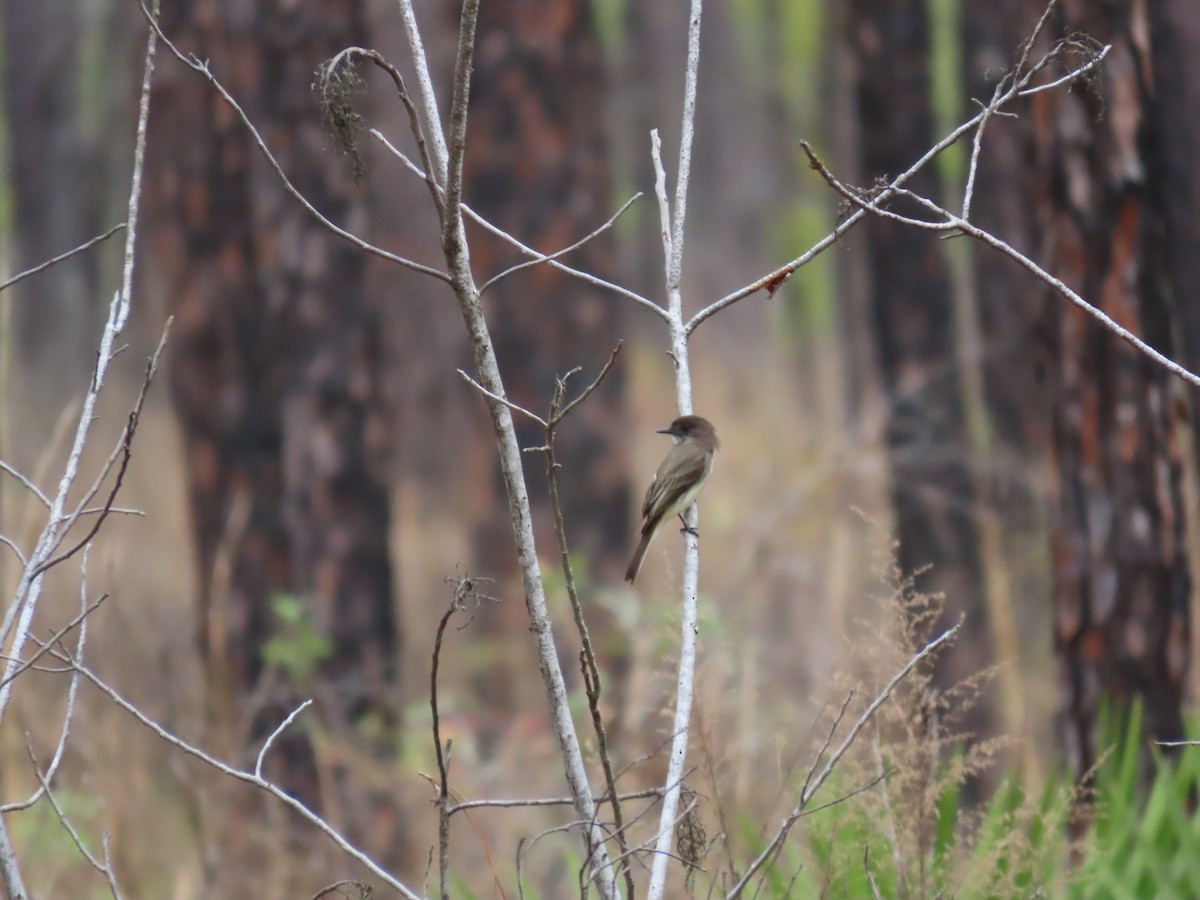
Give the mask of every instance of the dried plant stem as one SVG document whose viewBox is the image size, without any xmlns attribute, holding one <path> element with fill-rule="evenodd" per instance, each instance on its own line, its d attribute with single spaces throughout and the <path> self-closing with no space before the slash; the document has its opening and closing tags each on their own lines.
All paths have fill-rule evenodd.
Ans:
<svg viewBox="0 0 1200 900">
<path fill-rule="evenodd" d="M 565 520 L 562 512 L 556 473 L 559 467 L 554 450 L 556 430 L 568 414 L 591 395 L 611 370 L 622 347 L 619 343 L 595 380 L 574 400 L 564 405 L 566 382 L 577 369 L 558 379 L 547 419 L 543 423 L 545 430 L 545 446 L 535 449 L 545 453 L 549 496 L 559 548 L 560 561 L 568 596 L 581 643 L 580 660 L 588 704 L 609 800 L 613 813 L 615 835 L 619 850 L 618 860 L 624 860 L 629 854 L 624 822 L 600 706 L 602 686 L 600 673 L 578 593 L 570 559 Z M 631 869 L 626 861 L 621 867 L 628 897 L 634 898 L 635 888 Z"/>
</svg>

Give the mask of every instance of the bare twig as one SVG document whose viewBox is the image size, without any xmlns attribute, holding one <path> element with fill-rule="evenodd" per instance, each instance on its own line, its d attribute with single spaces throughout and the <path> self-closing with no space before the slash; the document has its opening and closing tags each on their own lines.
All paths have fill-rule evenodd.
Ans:
<svg viewBox="0 0 1200 900">
<path fill-rule="evenodd" d="M 503 405 L 509 409 L 526 417 L 545 428 L 547 424 L 545 420 L 531 411 L 489 390 L 470 377 L 464 370 L 458 369 L 457 371 L 464 380 L 483 394 L 486 398 Z"/>
<path fill-rule="evenodd" d="M 0 681 L 0 687 L 6 685 L 30 668 L 34 668 L 37 662 L 54 647 L 68 634 L 82 623 L 110 597 L 106 592 L 91 604 L 86 604 L 84 609 L 69 622 L 47 640 L 43 642 L 36 652 L 24 660 Z M 6 811 L 6 807 L 0 807 L 0 812 Z"/>
<path fill-rule="evenodd" d="M 254 772 L 255 777 L 262 779 L 262 768 L 267 755 L 275 741 L 282 733 L 297 717 L 301 713 L 314 702 L 311 698 L 304 701 L 292 711 L 268 737 L 263 744 L 257 757 Z"/>
<path fill-rule="evenodd" d="M 501 280 L 518 271 L 534 266 L 550 262 L 578 249 L 611 228 L 615 223 L 642 195 L 639 191 L 624 204 L 604 223 L 587 235 L 568 246 L 548 255 L 540 255 L 536 258 L 514 265 L 496 274 L 483 284 L 479 289 L 481 296 L 490 287 Z"/>
<path fill-rule="evenodd" d="M 29 478 L 8 463 L 0 459 L 0 470 L 8 474 L 16 479 L 40 501 L 48 510 L 52 505 L 51 501 L 39 487 Z"/>
<path fill-rule="evenodd" d="M 863 861 L 863 865 L 874 900 L 883 900 L 869 863 L 869 854 L 870 850 L 869 845 L 864 845 Z"/>
<path fill-rule="evenodd" d="M 0 534 L 0 544 L 9 548 L 17 558 L 23 569 L 28 565 L 26 556 L 17 544 L 6 535 Z"/>
<path fill-rule="evenodd" d="M 1013 99 L 1022 98 L 1069 83 L 1085 75 L 1101 63 L 1111 48 L 1106 45 L 1083 63 L 1060 78 L 1048 84 L 1030 86 L 1031 79 L 1047 64 L 1048 57 L 1021 74 L 1017 71 L 1007 90 L 986 108 L 959 126 L 932 147 L 877 195 L 875 206 L 881 206 L 920 171 L 945 150 L 973 131 L 986 116 L 993 115 Z M 835 243 L 868 213 L 860 208 L 843 220 L 827 235 L 798 257 L 747 285 L 732 292 L 703 308 L 688 321 L 686 329 L 689 335 L 704 322 L 727 307 L 762 290 L 772 291 L 796 271 Z"/>
<path fill-rule="evenodd" d="M 1200 377 L 1160 352 L 1123 327 L 1060 280 L 1006 242 L 943 208 L 927 198 L 904 190 L 896 191 L 913 200 L 940 217 L 942 221 L 928 221 L 907 216 L 879 207 L 879 199 L 868 199 L 836 178 L 818 157 L 807 142 L 802 142 L 802 146 L 812 165 L 834 190 L 865 212 L 906 225 L 932 231 L 957 232 L 975 238 L 1014 260 L 1077 307 L 1100 323 L 1105 328 L 1146 356 L 1181 379 L 1200 387 Z"/>
<path fill-rule="evenodd" d="M 451 806 L 448 811 L 451 816 L 461 811 L 479 808 L 513 808 L 566 806 L 574 804 L 574 799 L 570 797 L 560 797 L 558 798 L 524 798 L 502 799 L 484 799 L 465 801 Z M 662 797 L 662 788 L 655 787 L 639 791 L 619 794 L 619 800 L 623 802 L 654 797 Z M 610 796 L 607 792 L 594 800 L 597 804 L 606 802 Z"/>
<path fill-rule="evenodd" d="M 556 430 L 568 414 L 593 393 L 612 369 L 621 348 L 619 342 L 598 375 L 573 401 L 565 402 L 566 382 L 576 369 L 558 379 L 545 423 L 545 445 L 538 449 L 545 453 L 548 489 L 564 580 L 574 619 L 581 643 L 580 663 L 599 756 L 612 809 L 620 855 L 618 859 L 629 854 L 625 838 L 623 818 L 600 705 L 602 686 L 600 673 L 578 593 L 571 562 L 565 520 L 562 511 L 556 473 L 559 467 L 555 454 Z M 628 898 L 634 898 L 634 884 L 631 869 L 626 865 L 622 867 Z"/>
<path fill-rule="evenodd" d="M 117 351 L 114 347 L 116 339 L 124 327 L 130 310 L 133 270 L 133 253 L 142 182 L 146 128 L 149 112 L 149 94 L 157 43 L 153 30 L 147 38 L 143 80 L 139 108 L 126 226 L 126 248 L 122 282 L 109 304 L 107 319 L 101 337 L 90 384 L 85 394 L 76 428 L 73 444 L 48 513 L 47 521 L 27 562 L 10 606 L 0 627 L 0 647 L 11 638 L 10 656 L 3 675 L 7 679 L 18 666 L 42 590 L 44 567 L 63 537 L 64 511 L 68 495 L 78 475 L 83 453 L 93 423 L 97 398 L 109 366 Z M 0 688 L 0 722 L 11 698 L 12 682 L 7 680 Z M 5 867 L 1 873 L 11 894 L 19 884 L 9 880 L 10 871 Z M 0 833 L 5 830 L 0 819 Z"/>
<path fill-rule="evenodd" d="M 439 621 L 435 636 L 430 677 L 430 702 L 432 717 L 432 728 L 440 779 L 438 787 L 439 831 L 439 887 L 443 900 L 449 900 L 449 841 L 450 837 L 449 786 L 449 766 L 450 740 L 443 746 L 440 734 L 440 717 L 438 703 L 437 681 L 443 637 L 447 626 L 454 613 L 462 608 L 467 595 L 474 593 L 474 584 L 468 576 L 457 581 L 453 599 Z"/>
<path fill-rule="evenodd" d="M 374 896 L 370 885 L 364 882 L 352 879 L 342 879 L 315 893 L 310 900 L 320 900 L 336 892 L 341 896 L 349 896 L 342 893 L 342 889 L 353 887 L 359 892 L 359 897 L 365 899 Z"/>
<path fill-rule="evenodd" d="M 418 895 L 348 840 L 324 819 L 311 811 L 301 802 L 273 783 L 250 772 L 232 767 L 179 737 L 149 717 L 82 663 L 60 650 L 53 654 L 81 675 L 111 701 L 164 741 L 228 777 L 247 783 L 277 799 L 326 835 L 344 852 L 362 864 L 377 877 L 409 900 L 421 900 Z"/>
<path fill-rule="evenodd" d="M 126 223 L 122 222 L 115 225 L 107 231 L 94 237 L 80 245 L 64 253 L 45 261 L 10 278 L 0 284 L 0 292 L 1 292 L 28 278 L 67 260 L 78 254 L 86 251 L 97 244 L 104 241 L 126 227 Z"/>
<path fill-rule="evenodd" d="M 132 454 L 132 443 L 149 388 L 157 371 L 173 320 L 169 318 L 163 330 L 158 346 L 147 364 L 141 388 L 130 413 L 120 441 L 96 480 L 92 489 L 73 513 L 62 520 L 57 539 L 51 544 L 51 550 L 56 549 L 83 512 L 83 506 L 94 494 L 112 466 L 119 452 L 120 461 L 112 487 L 106 500 L 84 536 L 67 550 L 45 560 L 32 569 L 35 578 L 51 568 L 64 562 L 89 544 L 99 531 L 112 509 L 124 479 Z"/>
<path fill-rule="evenodd" d="M 443 135 L 411 0 L 399 0 L 415 63 L 438 180 L 445 185 L 442 241 L 451 285 L 458 300 L 472 348 L 478 384 L 486 391 L 503 474 L 529 624 L 570 791 L 579 818 L 589 824 L 584 830 L 585 847 L 599 874 L 598 883 L 603 900 L 613 900 L 619 896 L 600 826 L 596 824 L 595 806 L 570 709 L 542 581 L 521 455 L 496 356 L 471 269 L 461 203 L 462 163 L 466 138 L 470 73 L 478 0 L 464 0 L 451 101 L 449 140 Z"/>
<path fill-rule="evenodd" d="M 409 119 L 409 125 L 419 152 L 424 170 L 423 179 L 427 185 L 440 218 L 444 216 L 444 208 L 442 202 L 441 189 L 433 175 L 434 170 L 419 113 L 407 89 L 401 73 L 377 51 L 358 47 L 350 47 L 341 51 L 321 67 L 323 71 L 334 72 L 342 61 L 359 56 L 367 59 L 386 72 L 392 79 Z"/>
<path fill-rule="evenodd" d="M 90 552 L 89 548 L 84 551 L 81 573 L 80 599 L 81 611 L 74 621 L 55 635 L 38 651 L 33 660 L 59 643 L 69 630 L 78 624 L 80 629 L 74 654 L 76 659 L 82 659 L 87 635 L 87 617 L 105 600 L 106 594 L 93 604 L 88 604 L 87 574 Z M 72 671 L 65 709 L 54 754 L 45 775 L 46 782 L 52 782 L 64 754 L 72 720 L 80 677 L 78 671 Z M 44 792 L 40 785 L 27 800 L 0 806 L 0 815 L 29 808 L 39 800 Z M 34 665 L 32 659 L 28 665 Z"/>
<path fill-rule="evenodd" d="M 569 266 L 558 260 L 547 257 L 522 242 L 514 236 L 490 222 L 464 202 L 461 207 L 464 214 L 490 233 L 513 246 L 536 262 L 544 262 L 552 268 L 590 284 L 628 299 L 648 309 L 661 318 L 666 319 L 666 312 L 662 307 L 643 296 L 625 287 L 603 279 L 595 275 Z M 370 129 L 370 133 L 418 177 L 426 179 L 426 172 L 410 160 L 376 129 Z"/>
<path fill-rule="evenodd" d="M 32 747 L 27 745 L 27 752 L 40 787 L 59 821 L 83 857 L 96 871 L 105 876 L 114 900 L 122 900 L 122 895 L 115 879 L 108 850 L 108 834 L 104 833 L 103 842 L 104 862 L 100 861 L 91 853 L 55 798 L 47 779 L 42 773 Z"/>
</svg>

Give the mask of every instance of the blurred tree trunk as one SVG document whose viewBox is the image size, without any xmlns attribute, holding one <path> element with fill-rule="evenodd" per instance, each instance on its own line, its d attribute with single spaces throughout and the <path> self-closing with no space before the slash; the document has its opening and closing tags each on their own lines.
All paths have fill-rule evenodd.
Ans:
<svg viewBox="0 0 1200 900">
<path fill-rule="evenodd" d="M 470 133 L 464 171 L 465 197 L 483 216 L 534 248 L 551 253 L 589 233 L 611 215 L 603 108 L 606 94 L 603 60 L 587 0 L 496 0 L 481 6 L 471 97 Z M 499 362 L 511 400 L 537 412 L 546 411 L 557 377 L 580 365 L 584 369 L 570 384 L 582 390 L 607 359 L 622 335 L 622 302 L 547 266 L 537 266 L 502 281 L 484 295 Z M 571 553 L 586 562 L 586 585 L 619 585 L 630 548 L 630 498 L 623 366 L 619 366 L 561 428 L 555 450 L 563 468 L 558 475 Z M 492 439 L 480 435 L 475 466 L 494 487 L 475 512 L 473 562 L 479 573 L 509 584 L 516 575 L 506 507 Z M 511 721 L 520 661 L 503 658 L 475 680 L 483 701 L 485 741 Z M 624 674 L 623 642 L 610 641 L 614 624 L 606 609 L 589 607 L 593 637 L 611 675 L 608 699 L 618 705 Z M 543 557 L 550 560 L 556 546 L 548 512 L 543 457 L 528 454 L 526 468 Z M 473 265 L 481 280 L 524 258 L 488 234 L 473 242 Z M 603 275 L 613 270 L 612 238 L 605 234 L 563 260 L 574 267 Z M 522 605 L 505 602 L 484 620 L 509 633 L 526 628 Z M 544 443 L 540 428 L 517 416 L 516 423 L 522 447 Z"/>
<path fill-rule="evenodd" d="M 352 726 L 378 750 L 394 749 L 398 639 L 388 550 L 389 504 L 383 472 L 377 312 L 362 290 L 364 256 L 323 229 L 284 191 L 239 121 L 204 80 L 170 60 L 162 64 L 152 107 L 148 185 L 153 215 L 149 232 L 176 318 L 169 357 L 172 394 L 183 433 L 198 573 L 198 625 L 212 708 L 219 722 L 252 721 L 252 739 L 272 730 L 303 692 L 319 701 L 277 744 L 284 786 L 318 808 L 329 795 L 304 728 L 311 715 L 339 735 Z M 352 180 L 347 162 L 327 150 L 311 85 L 316 66 L 342 48 L 365 40 L 362 2 L 346 0 L 333 5 L 165 3 L 163 26 L 182 48 L 204 59 L 246 110 L 298 189 L 333 220 L 361 233 L 368 219 L 364 191 Z"/>
<path fill-rule="evenodd" d="M 1046 295 L 1032 275 L 1003 256 L 988 249 L 959 242 L 952 248 L 967 255 L 980 339 L 967 366 L 977 367 L 982 381 L 980 405 L 967 417 L 977 452 L 976 488 L 987 513 L 979 523 L 988 566 L 988 606 L 998 659 L 1004 664 L 999 674 L 1006 731 L 1013 737 L 1028 733 L 1027 702 L 1030 684 L 1024 677 L 1043 642 L 1029 641 L 1030 629 L 1021 625 L 1041 622 L 1039 599 L 1050 592 L 1045 494 L 1051 465 L 1050 400 L 1047 390 Z M 1030 160 L 1030 117 L 991 120 L 977 170 L 972 220 L 1029 255 L 1039 243 L 1034 174 Z M 995 0 L 986 4 L 974 4 L 961 16 L 962 73 L 965 97 L 988 103 L 999 80 L 1012 70 L 1037 18 L 1024 0 Z M 956 113 L 956 121 L 976 112 L 965 104 Z M 1017 610 L 1020 598 L 1034 599 L 1033 609 Z M 1026 754 L 1027 762 L 1036 762 L 1036 754 Z"/>
<path fill-rule="evenodd" d="M 943 665 L 939 677 L 945 686 L 980 671 L 993 659 L 981 589 L 984 576 L 973 512 L 974 502 L 954 325 L 955 310 L 946 263 L 936 235 L 870 217 L 866 223 L 875 343 L 887 406 L 885 434 L 891 471 L 891 489 L 900 567 L 907 576 L 931 567 L 915 581 L 921 593 L 944 593 L 947 618 L 967 617 L 957 645 Z M 861 180 L 897 176 L 934 143 L 928 62 L 930 39 L 925 0 L 858 0 L 848 5 L 846 24 L 858 58 L 857 106 L 861 143 Z M 938 197 L 937 173 L 929 166 L 908 184 L 921 195 Z M 976 735 L 986 730 L 988 713 L 982 704 L 973 710 L 968 726 Z M 912 210 L 900 202 L 896 209 Z"/>
<path fill-rule="evenodd" d="M 9 136 L 7 152 L 12 190 L 13 234 L 13 272 L 29 268 L 76 246 L 114 223 L 100 224 L 96 171 L 81 127 L 81 30 L 83 13 L 75 0 L 48 0 L 32 3 L 0 3 L 0 23 L 4 44 L 3 58 L 4 98 Z M 95 284 L 96 255 L 90 252 L 49 270 L 13 289 L 19 302 L 14 305 L 15 347 L 30 360 L 51 354 L 61 360 L 67 377 L 87 372 L 95 349 L 82 342 L 87 330 L 62 328 L 63 322 L 86 315 L 92 307 L 91 287 Z M 47 402 L 63 384 L 56 380 L 52 383 L 31 383 L 35 401 Z"/>
<path fill-rule="evenodd" d="M 1192 113 L 1200 108 L 1200 35 L 1200 5 L 1186 0 L 1152 0 L 1148 6 L 1153 88 L 1146 97 L 1147 121 L 1144 146 L 1157 226 L 1161 231 L 1157 248 L 1161 254 L 1153 270 L 1161 280 L 1158 288 L 1168 296 L 1180 323 L 1179 359 L 1194 372 L 1200 367 L 1200 304 L 1194 297 L 1200 276 L 1200 118 Z M 1188 511 L 1188 556 L 1193 585 L 1200 574 L 1200 494 L 1197 450 L 1200 446 L 1200 420 L 1194 399 L 1191 403 L 1191 459 L 1184 464 L 1186 507 Z M 1197 670 L 1193 666 L 1187 693 L 1194 699 L 1200 689 Z M 1195 653 L 1197 635 L 1193 633 L 1191 651 Z"/>
<path fill-rule="evenodd" d="M 1072 306 L 1056 298 L 1049 312 L 1055 324 L 1051 373 L 1057 492 L 1053 529 L 1057 648 L 1060 655 L 1066 740 L 1072 762 L 1083 772 L 1096 760 L 1096 716 L 1102 697 L 1121 707 L 1140 696 L 1149 738 L 1180 738 L 1183 689 L 1189 663 L 1190 581 L 1184 551 L 1177 385 L 1169 375 Z M 1179 168 L 1157 170 L 1155 153 L 1163 153 L 1165 114 L 1187 117 L 1181 108 L 1154 112 L 1155 90 L 1171 87 L 1154 83 L 1144 5 L 1125 2 L 1101 4 L 1070 2 L 1054 15 L 1054 37 L 1084 33 L 1113 47 L 1093 88 L 1041 93 L 1034 99 L 1036 169 L 1041 175 L 1038 213 L 1045 231 L 1042 259 L 1047 267 L 1117 321 L 1169 355 L 1178 350 L 1170 330 L 1177 306 L 1165 261 L 1172 258 L 1171 219 L 1163 213 L 1195 190 L 1195 159 L 1186 160 L 1190 183 Z M 1194 228 L 1194 208 L 1183 225 Z"/>
</svg>

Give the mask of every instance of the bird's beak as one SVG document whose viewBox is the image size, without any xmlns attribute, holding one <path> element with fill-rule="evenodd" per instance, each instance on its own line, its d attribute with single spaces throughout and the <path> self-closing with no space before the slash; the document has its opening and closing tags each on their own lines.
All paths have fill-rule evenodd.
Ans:
<svg viewBox="0 0 1200 900">
<path fill-rule="evenodd" d="M 668 428 L 665 429 L 660 429 L 655 433 L 664 434 L 675 436 L 675 432 Z"/>
</svg>

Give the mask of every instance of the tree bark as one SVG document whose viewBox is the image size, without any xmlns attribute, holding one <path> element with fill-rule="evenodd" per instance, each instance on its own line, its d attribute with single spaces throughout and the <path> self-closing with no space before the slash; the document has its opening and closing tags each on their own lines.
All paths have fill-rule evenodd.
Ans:
<svg viewBox="0 0 1200 900">
<path fill-rule="evenodd" d="M 351 727 L 374 737 L 376 750 L 394 749 L 398 639 L 388 547 L 389 495 L 384 475 L 378 312 L 363 291 L 364 255 L 321 228 L 282 188 L 239 121 L 205 82 L 179 66 L 164 66 L 154 100 L 147 183 L 155 214 L 150 233 L 176 318 L 170 357 L 172 393 L 183 434 L 198 577 L 198 628 L 212 706 L 221 722 L 250 714 L 256 739 L 275 728 L 301 695 L 317 694 L 316 715 L 338 734 Z M 329 151 L 310 86 L 318 63 L 366 37 L 361 2 L 346 0 L 320 6 L 165 3 L 163 27 L 184 49 L 210 61 L 214 72 L 240 101 L 298 189 L 331 219 L 361 233 L 369 216 L 364 190 L 351 179 L 348 162 Z M 315 758 L 300 722 L 277 745 L 285 787 L 319 809 L 322 795 Z"/>
<path fill-rule="evenodd" d="M 946 616 L 967 615 L 959 640 L 938 674 L 945 686 L 986 668 L 993 655 L 982 597 L 983 572 L 973 511 L 974 497 L 953 323 L 956 314 L 946 262 L 934 235 L 871 217 L 866 223 L 875 345 L 887 408 L 885 434 L 891 473 L 891 492 L 901 571 L 916 576 L 916 589 L 926 594 L 944 594 Z M 917 0 L 856 1 L 850 4 L 846 22 L 858 62 L 857 100 L 863 181 L 901 173 L 934 142 L 928 62 L 930 40 L 925 3 Z M 940 194 L 935 171 L 928 166 L 906 185 L 919 194 L 935 198 Z M 972 712 L 968 728 L 978 734 L 988 727 L 984 705 Z M 899 202 L 897 210 L 912 211 Z"/>
<path fill-rule="evenodd" d="M 1070 305 L 1058 301 L 1049 309 L 1054 330 L 1050 356 L 1056 477 L 1052 548 L 1055 580 L 1056 642 L 1061 664 L 1064 733 L 1069 756 L 1082 773 L 1096 761 L 1097 713 L 1102 699 L 1122 708 L 1140 697 L 1148 738 L 1181 738 L 1183 689 L 1189 662 L 1191 586 L 1184 553 L 1177 387 L 1166 373 Z M 1068 1 L 1054 17 L 1055 36 L 1083 33 L 1113 47 L 1092 89 L 1038 94 L 1034 102 L 1036 169 L 1040 174 L 1038 210 L 1045 232 L 1042 256 L 1048 268 L 1109 315 L 1170 356 L 1177 352 L 1171 326 L 1179 311 L 1162 263 L 1169 255 L 1168 222 L 1163 213 L 1172 193 L 1190 190 L 1167 170 L 1156 171 L 1153 150 L 1161 151 L 1161 124 L 1153 114 L 1152 49 L 1142 5 L 1123 2 L 1102 5 Z"/>
</svg>

